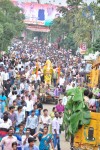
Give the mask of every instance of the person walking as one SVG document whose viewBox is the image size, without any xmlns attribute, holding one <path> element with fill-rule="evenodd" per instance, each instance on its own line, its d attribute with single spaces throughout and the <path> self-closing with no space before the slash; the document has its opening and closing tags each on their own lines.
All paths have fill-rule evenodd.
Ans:
<svg viewBox="0 0 100 150">
<path fill-rule="evenodd" d="M 35 134 L 38 124 L 38 118 L 35 114 L 35 111 L 33 109 L 32 112 L 30 116 L 29 115 L 26 121 L 26 128 L 30 128 L 31 135 L 33 136 Z"/>
<path fill-rule="evenodd" d="M 3 137 L 7 136 L 8 132 L 8 130 L 10 126 L 9 122 L 8 117 L 9 116 L 5 115 L 4 114 L 3 119 L 0 124 L 0 141 L 1 141 Z"/>
<path fill-rule="evenodd" d="M 3 138 L 1 142 L 1 146 L 5 147 L 4 148 L 3 150 L 8 150 L 6 149 L 10 150 L 13 150 L 12 145 L 13 142 L 17 142 L 17 138 L 14 136 L 13 135 L 13 130 L 11 129 L 8 130 L 8 135 Z"/>
<path fill-rule="evenodd" d="M 44 126 L 48 125 L 46 126 L 49 126 L 51 123 L 51 118 L 48 114 L 48 110 L 46 109 L 43 110 L 43 115 L 40 116 L 40 119 L 39 124 L 40 122 L 41 126 L 40 130 L 43 131 Z"/>
<path fill-rule="evenodd" d="M 58 147 L 57 148 L 57 150 L 61 150 L 60 147 L 60 129 L 59 118 L 59 114 L 57 111 L 55 114 L 55 117 L 52 122 L 52 128 L 53 138 L 54 148 Z"/>
<path fill-rule="evenodd" d="M 29 145 L 28 143 L 28 145 L 24 147 L 24 150 L 39 150 L 39 148 L 35 145 L 34 144 L 34 138 L 33 137 L 29 137 L 28 140 Z"/>
<path fill-rule="evenodd" d="M 50 145 L 51 143 L 52 150 L 54 150 L 53 139 L 52 134 L 49 134 L 48 131 L 48 126 L 44 126 L 43 130 L 43 134 L 42 132 L 38 134 L 40 135 L 38 136 L 39 138 L 40 143 L 39 146 L 39 150 L 50 150 Z"/>
<path fill-rule="evenodd" d="M 12 125 L 14 128 L 17 120 L 17 118 L 15 111 L 14 113 L 15 109 L 14 111 L 15 107 L 14 106 L 10 106 L 9 109 L 8 115 L 9 119 L 12 121 Z"/>
<path fill-rule="evenodd" d="M 22 135 L 22 150 L 24 149 L 24 147 L 28 145 L 28 138 L 30 137 L 34 137 L 30 135 L 30 128 L 27 128 L 25 134 Z"/>
<path fill-rule="evenodd" d="M 18 146 L 17 142 L 13 142 L 12 145 L 12 149 L 14 150 L 18 150 L 17 146 Z"/>
<path fill-rule="evenodd" d="M 59 99 L 59 104 L 56 105 L 56 111 L 59 112 L 64 112 L 64 105 L 62 105 L 62 99 Z"/>
<path fill-rule="evenodd" d="M 25 115 L 23 111 L 22 110 L 22 106 L 18 106 L 18 110 L 16 112 L 16 127 L 18 127 L 25 119 Z"/>
</svg>

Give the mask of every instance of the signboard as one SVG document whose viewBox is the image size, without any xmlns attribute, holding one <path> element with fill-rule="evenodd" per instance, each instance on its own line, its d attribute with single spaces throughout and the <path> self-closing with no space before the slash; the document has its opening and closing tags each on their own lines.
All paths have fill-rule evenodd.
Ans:
<svg viewBox="0 0 100 150">
<path fill-rule="evenodd" d="M 33 26 L 27 25 L 27 29 L 32 31 L 41 32 L 50 32 L 50 31 L 49 27 L 41 26 L 35 25 Z"/>
<path fill-rule="evenodd" d="M 26 14 L 25 15 L 25 20 L 23 21 L 27 24 L 40 25 L 46 26 L 50 26 L 55 18 L 59 17 L 60 15 L 61 17 L 61 12 L 60 14 L 57 10 L 57 6 L 50 4 L 40 4 L 32 2 L 20 2 L 16 0 L 12 0 L 13 3 L 22 9 L 22 13 Z"/>
<path fill-rule="evenodd" d="M 80 54 L 85 54 L 87 49 L 87 47 L 86 43 L 82 43 L 81 45 L 80 43 Z"/>
</svg>

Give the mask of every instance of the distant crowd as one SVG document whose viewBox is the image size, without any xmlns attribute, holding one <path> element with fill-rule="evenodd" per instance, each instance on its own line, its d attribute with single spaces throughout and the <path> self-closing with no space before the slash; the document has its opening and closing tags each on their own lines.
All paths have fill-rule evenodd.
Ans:
<svg viewBox="0 0 100 150">
<path fill-rule="evenodd" d="M 67 90 L 77 87 L 85 87 L 84 96 L 85 101 L 91 111 L 99 111 L 99 103 L 97 99 L 100 95 L 100 90 L 98 86 L 93 89 L 87 89 L 87 81 L 86 76 L 84 71 L 86 64 L 84 60 L 81 55 L 73 56 L 71 52 L 61 48 L 57 49 L 54 45 L 49 45 L 45 43 L 41 42 L 24 41 L 14 40 L 9 50 L 9 54 L 4 54 L 0 59 L 0 141 L 1 149 L 4 150 L 50 150 L 51 147 L 54 150 L 61 150 L 60 138 L 61 134 L 61 128 L 63 121 L 63 115 L 65 107 L 67 104 L 68 98 L 66 94 Z M 43 68 L 45 64 L 46 60 L 50 60 L 52 62 L 53 68 L 52 80 L 51 85 L 45 85 L 44 79 Z M 50 92 L 51 88 L 53 89 L 53 96 L 58 99 L 58 103 L 52 107 L 51 113 L 47 108 L 45 108 L 43 103 L 45 95 Z M 37 75 L 36 71 L 36 65 L 38 61 L 39 66 Z M 60 75 L 59 77 L 57 70 L 60 65 Z M 39 145 L 37 144 L 37 140 L 39 141 Z"/>
</svg>

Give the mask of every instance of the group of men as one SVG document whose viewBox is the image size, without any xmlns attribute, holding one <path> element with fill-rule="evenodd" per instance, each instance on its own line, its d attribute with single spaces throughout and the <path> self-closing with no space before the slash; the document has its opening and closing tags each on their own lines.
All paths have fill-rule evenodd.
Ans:
<svg viewBox="0 0 100 150">
<path fill-rule="evenodd" d="M 0 108 L 1 106 L 0 113 L 0 131 L 1 145 L 2 149 L 7 150 L 7 149 L 12 150 L 29 150 L 33 148 L 35 150 L 39 150 L 38 146 L 33 145 L 36 140 L 34 136 L 39 128 L 42 130 L 44 125 L 48 125 L 52 129 L 50 131 L 53 135 L 53 139 L 54 149 L 61 150 L 60 143 L 61 126 L 63 121 L 63 117 L 64 109 L 67 103 L 67 98 L 65 94 L 65 91 L 80 85 L 84 84 L 85 80 L 84 71 L 85 63 L 81 56 L 74 56 L 69 52 L 60 48 L 58 51 L 54 45 L 49 46 L 45 43 L 38 42 L 36 43 L 28 41 L 23 41 L 15 40 L 12 45 L 8 54 L 3 55 L 0 59 Z M 43 67 L 47 59 L 50 59 L 53 65 L 54 71 L 52 78 L 52 85 L 54 88 L 54 95 L 59 98 L 57 106 L 53 107 L 51 114 L 48 111 L 48 109 L 43 109 L 42 100 L 40 94 L 40 87 L 42 87 L 42 91 L 46 87 L 46 92 L 50 90 L 50 86 L 44 84 L 44 80 Z M 59 65 L 61 73 L 58 80 L 57 69 Z M 39 64 L 38 75 L 36 72 L 36 67 L 37 59 Z"/>
</svg>

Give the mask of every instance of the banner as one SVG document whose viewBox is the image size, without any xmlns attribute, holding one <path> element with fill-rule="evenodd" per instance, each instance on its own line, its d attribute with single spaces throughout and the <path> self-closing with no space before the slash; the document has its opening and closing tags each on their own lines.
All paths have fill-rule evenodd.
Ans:
<svg viewBox="0 0 100 150">
<path fill-rule="evenodd" d="M 58 17 L 60 16 L 61 18 L 61 12 L 60 14 L 57 10 L 57 6 L 50 4 L 40 4 L 32 2 L 19 2 L 16 0 L 12 0 L 13 3 L 22 9 L 22 13 L 26 14 L 25 15 L 25 20 L 23 21 L 27 24 L 40 25 L 46 26 L 50 26 L 51 25 L 53 20 Z"/>
<path fill-rule="evenodd" d="M 49 27 L 41 26 L 35 25 L 33 26 L 27 25 L 27 29 L 32 31 L 41 32 L 50 32 L 50 31 Z"/>
</svg>

